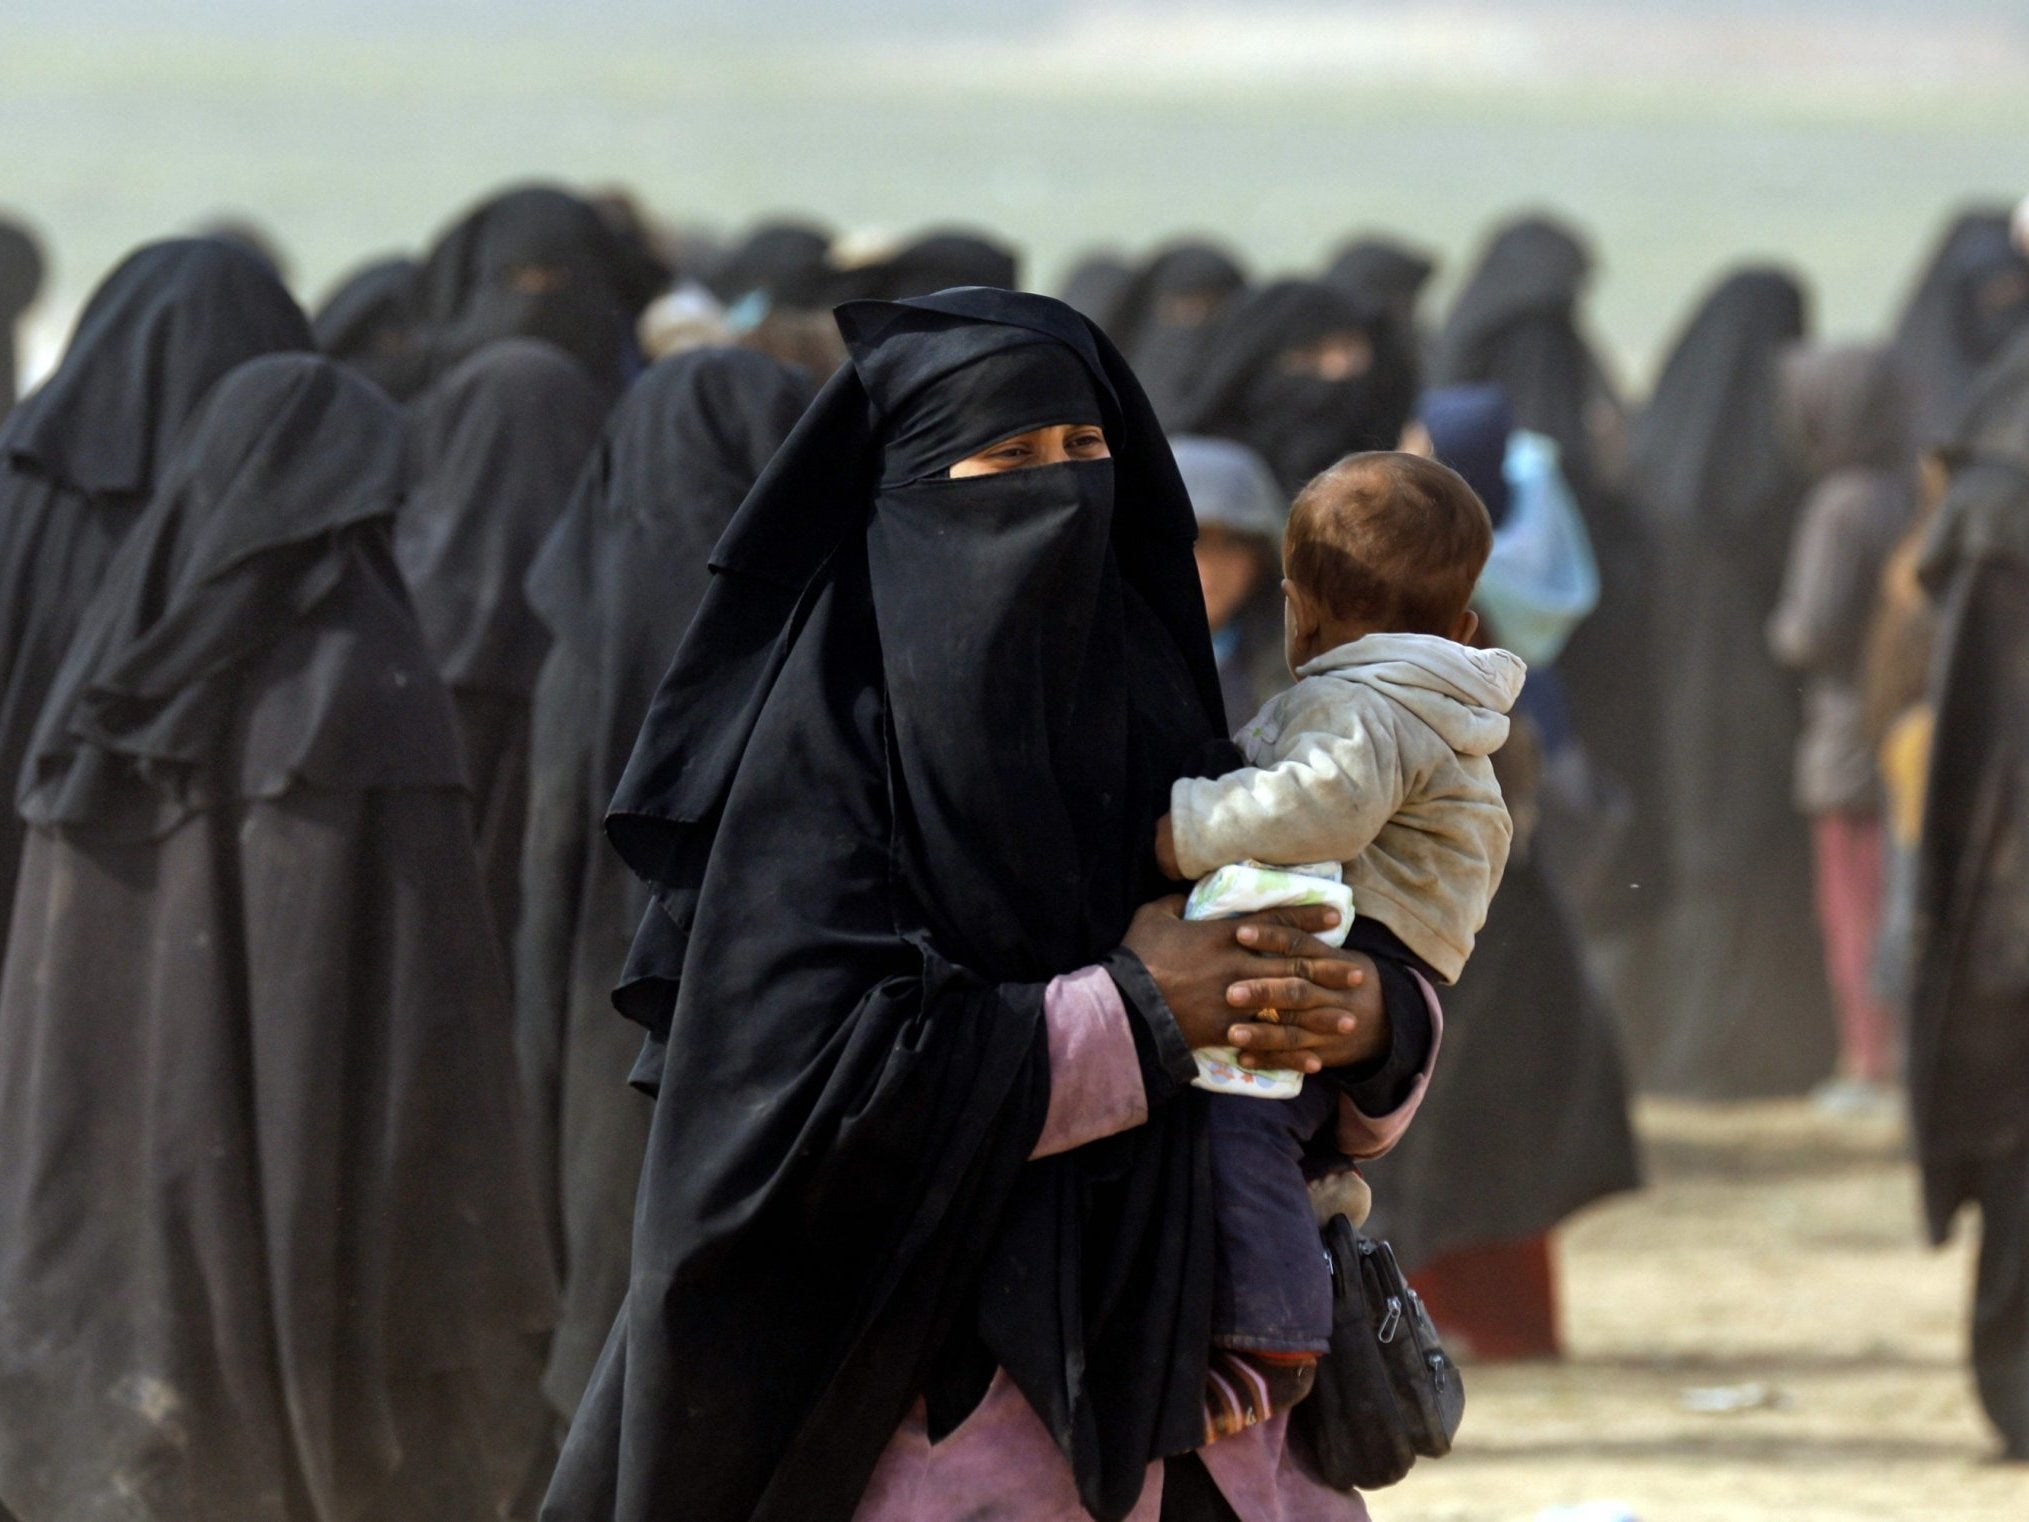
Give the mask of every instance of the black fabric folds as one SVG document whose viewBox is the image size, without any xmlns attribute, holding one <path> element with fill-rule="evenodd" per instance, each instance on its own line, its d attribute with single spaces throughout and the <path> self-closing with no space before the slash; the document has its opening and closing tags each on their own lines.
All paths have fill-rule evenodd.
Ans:
<svg viewBox="0 0 2029 1522">
<path fill-rule="evenodd" d="M 801 373 L 752 351 L 709 348 L 658 363 L 630 387 L 527 579 L 527 600 L 553 636 L 532 705 L 530 814 L 523 849 L 516 975 L 517 1043 L 535 1136 L 538 1171 L 563 1267 L 563 1300 L 545 1385 L 553 1406 L 566 1419 L 574 1410 L 626 1289 L 634 1197 L 651 1111 L 626 1080 L 640 1045 L 640 1031 L 614 1013 L 610 995 L 648 902 L 647 891 L 603 840 L 602 821 L 649 706 L 709 582 L 710 553 L 746 494 L 809 402 L 811 389 Z"/>
<path fill-rule="evenodd" d="M 659 1095 L 643 1175 L 630 1294 L 581 1406 L 544 1514 L 553 1521 L 661 1517 L 675 1494 L 694 1518 L 849 1519 L 882 1449 L 919 1395 L 940 1433 L 972 1409 L 996 1365 L 1006 1369 L 1068 1456 L 1095 1517 L 1125 1516 L 1152 1457 L 1196 1446 L 1209 1319 L 1208 1172 L 1196 1094 L 1160 1105 L 1144 1127 L 1062 1156 L 1029 1163 L 1048 1099 L 1044 983 L 1112 951 L 1139 901 L 1160 891 L 1144 840 L 1173 779 L 1224 725 L 1190 544 L 1190 508 L 1156 422 L 1122 360 L 1085 320 L 1048 298 L 974 289 L 840 313 L 854 359 L 826 388 L 761 478 L 714 554 L 714 582 L 651 709 L 607 828 L 654 895 L 617 1001 L 652 1033 L 636 1072 Z M 943 403 L 940 381 L 981 363 L 1045 357 L 1054 344 L 1083 362 L 1072 410 L 1098 404 L 1114 458 L 960 482 L 889 470 L 881 441 Z M 1021 417 L 980 415 L 968 431 L 985 443 L 1022 425 Z"/>
<path fill-rule="evenodd" d="M 119 1515 L 165 1522 L 349 1522 L 364 1516 L 499 1517 L 511 1471 L 526 1471 L 542 1433 L 532 1346 L 551 1318 L 552 1287 L 522 1150 L 501 969 L 484 919 L 450 719 L 387 545 L 401 482 L 401 416 L 381 393 L 325 359 L 288 354 L 249 361 L 216 387 L 172 451 L 161 487 L 98 589 L 45 712 L 21 794 L 32 828 L 0 994 L 0 1510 L 55 1521 Z"/>
<path fill-rule="evenodd" d="M 51 690 L 20 778 L 18 804 L 30 823 L 126 842 L 161 838 L 196 812 L 230 799 L 273 797 L 304 781 L 327 787 L 452 787 L 460 780 L 429 741 L 443 715 L 441 692 L 410 664 L 392 661 L 373 691 L 383 728 L 371 738 L 333 727 L 334 714 L 352 721 L 364 694 L 331 683 L 332 672 L 309 667 L 272 687 L 252 712 L 238 711 L 246 665 L 271 651 L 277 630 L 305 617 L 336 589 L 355 552 L 385 565 L 385 528 L 403 489 L 400 414 L 380 392 L 311 356 L 277 355 L 248 362 L 221 384 L 196 416 L 153 501 L 115 558 Z M 374 543 L 353 533 L 371 527 Z"/>
<path fill-rule="evenodd" d="M 1942 1241 L 1959 1206 L 1975 1196 L 1982 1167 L 2021 1149 L 2029 1129 L 2029 467 L 2016 460 L 1975 459 L 1956 470 L 1925 547 L 1920 574 L 1940 610 L 1940 629 L 1931 687 L 1935 724 L 1918 871 L 1914 990 L 1910 1008 L 1909 1077 L 1913 1123 L 1931 1233 Z"/>
<path fill-rule="evenodd" d="M 1660 800 L 1671 877 L 1658 934 L 1661 954 L 1629 996 L 1636 1031 L 1647 1036 L 1647 1081 L 1663 1091 L 1703 1097 L 1799 1092 L 1824 1075 L 1831 1055 L 1831 1024 L 1811 896 L 1808 838 L 1790 790 L 1800 719 L 1798 684 L 1773 658 L 1766 637 L 1806 479 L 1784 436 L 1779 384 L 1784 355 L 1805 333 L 1804 293 L 1785 271 L 1751 267 L 1728 276 L 1704 300 L 1674 348 L 1635 435 L 1633 477 L 1657 550 L 1653 685 L 1659 696 Z"/>
<path fill-rule="evenodd" d="M 0 436 L 0 783 L 10 801 L 48 693 L 84 612 L 157 476 L 173 439 L 220 377 L 247 359 L 273 351 L 309 349 L 309 326 L 270 270 L 251 255 L 217 241 L 197 239 L 152 244 L 131 255 L 94 291 L 57 372 L 11 414 Z M 4 941 L 23 841 L 22 824 L 11 806 L 0 810 L 0 946 Z"/>
<path fill-rule="evenodd" d="M 487 344 L 429 389 L 413 407 L 410 430 L 412 488 L 397 523 L 394 547 L 440 676 L 451 692 L 478 817 L 482 869 L 504 945 L 511 945 L 518 920 L 520 858 L 529 794 L 530 704 L 550 635 L 524 596 L 524 579 L 543 541 L 561 515 L 598 434 L 605 410 L 601 394 L 581 369 L 551 344 L 531 339 L 506 339 Z"/>
<path fill-rule="evenodd" d="M 60 368 L 9 420 L 3 447 L 10 461 L 89 494 L 145 494 L 156 478 L 164 451 L 215 381 L 240 360 L 263 353 L 312 347 L 306 320 L 266 262 L 230 243 L 191 238 L 151 244 L 133 253 L 103 282 L 86 305 Z"/>
<path fill-rule="evenodd" d="M 1284 490 L 1293 495 L 1314 475 L 1353 451 L 1395 448 L 1412 414 L 1417 393 L 1417 364 L 1410 335 L 1383 311 L 1359 307 L 1340 292 L 1319 282 L 1286 280 L 1261 289 L 1242 302 L 1219 327 L 1176 425 L 1178 431 L 1228 437 L 1250 445 L 1269 463 Z M 1292 353 L 1346 334 L 1365 339 L 1369 352 L 1364 367 L 1338 379 L 1301 372 L 1290 363 Z"/>
</svg>

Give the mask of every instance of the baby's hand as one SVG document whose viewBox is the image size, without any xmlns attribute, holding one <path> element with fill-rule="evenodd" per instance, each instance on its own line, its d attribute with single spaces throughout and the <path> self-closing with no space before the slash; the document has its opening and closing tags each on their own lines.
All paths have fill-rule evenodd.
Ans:
<svg viewBox="0 0 2029 1522">
<path fill-rule="evenodd" d="M 1171 880 L 1184 881 L 1176 857 L 1172 821 L 1170 815 L 1166 814 L 1157 823 L 1154 849 L 1156 862 L 1160 870 Z"/>
</svg>

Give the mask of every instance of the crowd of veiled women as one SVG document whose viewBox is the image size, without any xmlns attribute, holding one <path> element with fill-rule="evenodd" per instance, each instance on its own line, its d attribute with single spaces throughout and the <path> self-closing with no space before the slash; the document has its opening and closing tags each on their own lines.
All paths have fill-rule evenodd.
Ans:
<svg viewBox="0 0 2029 1522">
<path fill-rule="evenodd" d="M 226 236 L 149 243 L 99 283 L 53 373 L 13 406 L 0 440 L 0 1134 L 0 1514 L 26 1522 L 531 1516 L 624 1299 L 653 1107 L 632 971 L 662 955 L 635 927 L 691 923 L 674 878 L 608 845 L 607 809 L 707 589 L 721 535 L 846 354 L 832 306 L 1023 283 L 1014 251 L 961 230 L 855 256 L 821 227 L 773 223 L 727 245 L 661 230 L 625 201 L 532 186 L 484 201 L 419 255 L 369 263 L 306 318 L 266 249 Z M 1483 1358 L 1557 1353 L 1553 1228 L 1583 1205 L 1638 1184 L 1629 1088 L 1703 1099 L 1805 1093 L 1857 1105 L 1906 1082 L 1934 1233 L 1973 1201 L 1984 1230 L 1972 1347 L 1982 1400 L 2013 1457 L 2029 1457 L 2029 265 L 2002 211 L 1953 223 L 1889 338 L 1863 344 L 1814 338 L 1805 277 L 1774 266 L 1735 269 L 1698 297 L 1643 405 L 1632 405 L 1586 327 L 1589 249 L 1558 221 L 1527 216 L 1496 231 L 1439 320 L 1421 301 L 1433 263 L 1390 239 L 1355 241 L 1318 273 L 1262 281 L 1213 241 L 1080 263 L 1061 295 L 1126 357 L 1170 439 L 1197 521 L 1196 564 L 1229 724 L 1283 684 L 1279 551 L 1290 497 L 1346 452 L 1403 447 L 1436 455 L 1475 485 L 1496 528 L 1476 607 L 1532 671 L 1500 769 L 1517 846 L 1468 975 L 1444 994 L 1444 1050 L 1416 1125 L 1370 1170 L 1375 1217 L 1455 1339 Z M 12 324 L 38 283 L 33 244 L 0 240 L 0 409 L 12 400 Z M 614 1494 L 599 1515 L 680 1515 L 666 1498 Z M 765 661 L 768 643 L 732 641 L 726 663 Z"/>
</svg>

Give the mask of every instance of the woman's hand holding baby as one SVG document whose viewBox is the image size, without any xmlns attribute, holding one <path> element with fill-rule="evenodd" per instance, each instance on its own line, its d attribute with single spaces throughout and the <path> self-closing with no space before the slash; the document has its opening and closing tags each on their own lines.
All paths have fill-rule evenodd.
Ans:
<svg viewBox="0 0 2029 1522">
<path fill-rule="evenodd" d="M 1385 1049 L 1390 1034 L 1374 965 L 1363 954 L 1333 948 L 1314 936 L 1336 925 L 1336 912 L 1321 905 L 1273 910 L 1236 920 L 1189 922 L 1182 919 L 1183 898 L 1174 895 L 1141 908 L 1123 942 L 1148 969 L 1192 1048 L 1231 1045 L 1240 1048 L 1244 1067 L 1289 1069 L 1307 1073 L 1364 1062 Z M 1274 1022 L 1241 1019 L 1241 1011 L 1275 1010 Z"/>
</svg>

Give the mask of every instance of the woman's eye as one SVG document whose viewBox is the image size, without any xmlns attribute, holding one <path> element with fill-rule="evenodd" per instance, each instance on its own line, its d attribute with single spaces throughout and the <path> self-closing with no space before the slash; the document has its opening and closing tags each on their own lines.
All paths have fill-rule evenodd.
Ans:
<svg viewBox="0 0 2029 1522">
<path fill-rule="evenodd" d="M 1090 451 L 1105 447 L 1103 435 L 1096 433 L 1078 435 L 1072 440 L 1070 446 L 1073 450 Z"/>
</svg>

